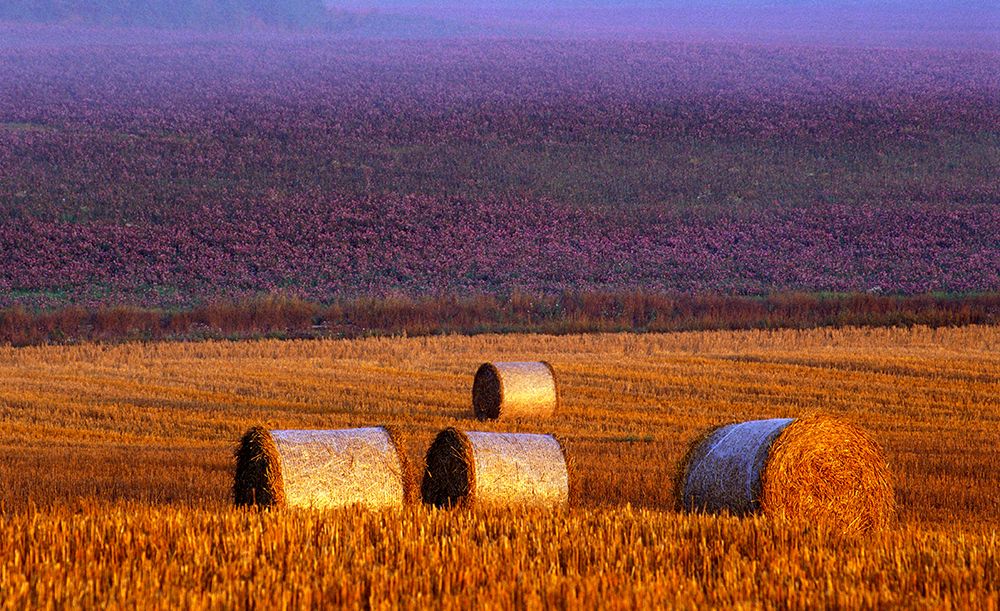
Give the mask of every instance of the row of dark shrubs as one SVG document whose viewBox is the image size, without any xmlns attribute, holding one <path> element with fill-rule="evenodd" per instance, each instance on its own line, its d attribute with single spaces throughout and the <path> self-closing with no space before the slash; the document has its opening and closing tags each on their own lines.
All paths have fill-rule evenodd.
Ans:
<svg viewBox="0 0 1000 611">
<path fill-rule="evenodd" d="M 164 310 L 124 306 L 108 307 L 93 311 L 73 306 L 51 311 L 31 311 L 18 307 L 0 310 L 0 343 L 18 346 L 91 341 L 277 337 L 290 338 L 502 332 L 574 333 L 609 331 L 635 331 L 644 332 L 723 329 L 808 328 L 831 326 L 947 326 L 1000 323 L 1000 293 L 965 296 L 924 295 L 920 296 L 781 294 L 760 297 L 711 295 L 677 296 L 636 292 L 588 293 L 536 296 L 517 293 L 504 297 L 490 295 L 427 297 L 359 298 L 323 304 L 279 296 L 266 296 L 240 301 L 214 302 L 182 310 Z"/>
</svg>

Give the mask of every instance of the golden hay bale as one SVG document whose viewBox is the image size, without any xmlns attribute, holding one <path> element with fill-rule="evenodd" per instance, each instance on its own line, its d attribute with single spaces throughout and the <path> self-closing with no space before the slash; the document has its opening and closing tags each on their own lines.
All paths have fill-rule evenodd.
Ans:
<svg viewBox="0 0 1000 611">
<path fill-rule="evenodd" d="M 553 435 L 476 432 L 464 432 L 449 427 L 438 435 L 427 452 L 425 473 L 422 484 L 423 501 L 436 506 L 471 505 L 514 506 L 535 506 L 550 507 L 567 505 L 569 501 L 569 478 L 566 460 L 561 443 Z"/>
<path fill-rule="evenodd" d="M 677 489 L 679 505 L 685 510 L 742 515 L 759 512 L 772 517 L 802 520 L 848 534 L 880 530 L 893 524 L 895 516 L 895 501 L 891 475 L 882 452 L 878 445 L 857 427 L 830 417 L 812 416 L 799 419 L 773 419 L 744 422 L 718 427 L 693 443 L 681 467 Z"/>
<path fill-rule="evenodd" d="M 233 494 L 236 505 L 285 506 L 328 508 L 358 504 L 376 508 L 403 505 L 412 495 L 412 480 L 408 463 L 397 433 L 384 427 L 363 428 L 343 430 L 267 430 L 261 427 L 253 427 L 245 434 L 235 452 L 236 466 Z"/>
<path fill-rule="evenodd" d="M 551 416 L 558 407 L 558 393 L 555 372 L 548 362 L 498 362 L 481 364 L 475 375 L 472 392 L 473 407 L 476 417 L 480 420 L 495 420 L 500 418 L 530 416 Z"/>
</svg>

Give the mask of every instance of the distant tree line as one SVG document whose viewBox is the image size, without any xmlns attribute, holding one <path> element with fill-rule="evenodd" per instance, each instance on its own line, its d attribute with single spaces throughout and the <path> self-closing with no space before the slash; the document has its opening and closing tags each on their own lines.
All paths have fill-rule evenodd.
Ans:
<svg viewBox="0 0 1000 611">
<path fill-rule="evenodd" d="M 323 0 L 5 0 L 0 3 L 0 20 L 51 23 L 65 22 L 110 25 L 173 28 L 236 28 L 260 25 L 294 28 L 325 25 L 326 13 Z"/>
<path fill-rule="evenodd" d="M 169 310 L 113 305 L 92 310 L 73 305 L 54 310 L 31 310 L 18 306 L 0 309 L 0 347 L 101 341 L 235 339 L 264 337 L 299 338 L 528 332 L 538 333 L 641 332 L 836 327 L 850 326 L 879 327 L 924 325 L 932 327 L 1000 324 L 1000 293 L 969 295 L 926 295 L 816 294 L 790 293 L 765 296 L 675 295 L 635 292 L 581 292 L 543 296 L 515 293 L 507 297 L 488 295 L 366 298 L 346 299 L 324 304 L 278 295 L 264 295 L 243 300 L 211 302 L 185 309 Z"/>
</svg>

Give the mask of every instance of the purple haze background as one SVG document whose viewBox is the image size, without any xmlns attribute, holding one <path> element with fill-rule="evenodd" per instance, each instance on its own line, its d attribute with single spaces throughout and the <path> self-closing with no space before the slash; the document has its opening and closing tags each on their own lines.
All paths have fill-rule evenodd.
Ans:
<svg viewBox="0 0 1000 611">
<path fill-rule="evenodd" d="M 833 46 L 959 48 L 1000 49 L 1000 4 L 987 0 L 743 0 L 510 0 L 501 3 L 478 0 L 328 0 L 327 5 L 336 10 L 385 18 L 396 17 L 401 27 L 415 17 L 443 25 L 451 24 L 454 32 L 566 39 L 602 38 L 660 40 L 691 40 L 764 44 L 795 44 Z"/>
<path fill-rule="evenodd" d="M 319 35 L 146 33 L 17 28 L 0 49 L 0 303 L 50 306 L 64 303 L 174 305 L 277 291 L 323 301 L 340 296 L 608 289 L 742 293 L 785 291 L 967 292 L 1000 290 L 1000 54 L 981 50 L 863 50 L 688 42 L 458 41 L 336 41 Z"/>
</svg>

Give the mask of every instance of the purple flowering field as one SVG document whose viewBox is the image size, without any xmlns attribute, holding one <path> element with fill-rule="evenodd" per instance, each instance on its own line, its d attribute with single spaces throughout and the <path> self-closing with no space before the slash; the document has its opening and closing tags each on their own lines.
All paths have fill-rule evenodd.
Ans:
<svg viewBox="0 0 1000 611">
<path fill-rule="evenodd" d="M 724 44 L 539 41 L 340 42 L 308 37 L 156 34 L 149 39 L 15 38 L 0 46 L 0 305 L 185 305 L 209 299 L 277 292 L 323 301 L 346 296 L 638 289 L 663 292 L 756 294 L 780 291 L 973 292 L 1000 290 L 1000 54 L 984 51 L 883 50 Z"/>
</svg>

